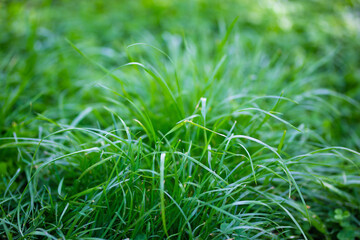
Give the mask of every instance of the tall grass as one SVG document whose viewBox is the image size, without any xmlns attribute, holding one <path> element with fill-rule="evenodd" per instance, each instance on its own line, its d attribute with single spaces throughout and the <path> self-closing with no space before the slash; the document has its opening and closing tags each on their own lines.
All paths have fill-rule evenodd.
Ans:
<svg viewBox="0 0 360 240">
<path fill-rule="evenodd" d="M 257 1 L 220 3 L 216 1 L 200 2 L 124 3 L 131 13 L 121 10 L 116 2 L 90 4 L 80 0 L 76 9 L 72 2 L 56 3 L 36 1 L 32 3 L 5 3 L 1 24 L 7 34 L 0 38 L 5 51 L 1 53 L 1 128 L 0 149 L 2 182 L 0 186 L 0 238 L 9 239 L 301 239 L 354 239 L 359 236 L 360 146 L 357 122 L 359 114 L 358 56 L 354 52 L 358 45 L 359 29 L 350 24 L 358 6 L 354 3 L 336 2 L 337 12 L 322 1 L 314 2 L 320 13 L 309 3 L 270 1 L 260 9 Z M 324 21 L 335 22 L 333 32 L 324 26 Z M 311 19 L 303 21 L 297 17 L 305 15 Z"/>
</svg>

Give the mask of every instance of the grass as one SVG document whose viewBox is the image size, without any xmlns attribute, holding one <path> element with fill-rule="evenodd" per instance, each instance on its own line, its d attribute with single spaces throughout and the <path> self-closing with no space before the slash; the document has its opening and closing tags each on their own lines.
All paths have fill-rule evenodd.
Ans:
<svg viewBox="0 0 360 240">
<path fill-rule="evenodd" d="M 0 26 L 4 33 L 0 38 L 0 88 L 0 129 L 0 238 L 7 239 L 289 239 L 355 239 L 360 237 L 360 176 L 360 143 L 358 122 L 360 117 L 359 54 L 358 1 L 335 1 L 330 5 L 325 1 L 172 1 L 144 1 L 139 2 L 65 1 L 0 2 Z"/>
</svg>

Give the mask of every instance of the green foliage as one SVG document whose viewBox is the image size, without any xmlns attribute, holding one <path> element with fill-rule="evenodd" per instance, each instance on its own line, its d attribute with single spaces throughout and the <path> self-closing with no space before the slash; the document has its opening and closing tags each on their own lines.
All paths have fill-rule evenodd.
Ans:
<svg viewBox="0 0 360 240">
<path fill-rule="evenodd" d="M 337 235 L 336 235 L 339 240 L 352 240 L 357 238 L 360 237 L 360 232 L 358 227 L 354 219 L 351 215 L 349 211 L 342 211 L 344 210 L 338 208 L 332 213 L 331 214 L 331 220 L 329 221 L 329 225 L 331 224 L 338 231 Z"/>
<path fill-rule="evenodd" d="M 236 0 L 156 1 L 37 1 L 0 1 L 0 107 L 0 239 L 9 239 L 243 239 L 360 239 L 360 136 L 360 57 L 359 3 L 355 1 L 284 1 Z"/>
</svg>

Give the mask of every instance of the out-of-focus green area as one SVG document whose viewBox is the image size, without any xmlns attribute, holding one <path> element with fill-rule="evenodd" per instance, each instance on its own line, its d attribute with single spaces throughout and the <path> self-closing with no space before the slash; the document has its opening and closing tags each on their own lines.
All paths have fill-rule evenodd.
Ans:
<svg viewBox="0 0 360 240">
<path fill-rule="evenodd" d="M 65 39 L 67 39 L 83 50 L 91 59 L 111 70 L 129 61 L 126 47 L 131 44 L 140 42 L 154 45 L 168 54 L 176 61 L 180 50 L 186 48 L 196 45 L 197 58 L 193 64 L 198 66 L 198 78 L 206 78 L 209 66 L 204 65 L 214 63 L 222 52 L 218 51 L 230 23 L 238 17 L 227 43 L 240 42 L 237 46 L 227 51 L 240 53 L 243 62 L 241 75 L 234 76 L 234 81 L 241 81 L 252 76 L 258 76 L 262 69 L 269 61 L 281 57 L 282 70 L 272 76 L 263 76 L 260 80 L 271 87 L 258 89 L 258 93 L 274 94 L 285 88 L 294 80 L 294 76 L 305 69 L 313 74 L 307 74 L 303 89 L 322 88 L 330 89 L 356 100 L 360 99 L 359 81 L 360 77 L 359 62 L 359 9 L 356 1 L 272 1 L 245 1 L 68 1 L 1 1 L 0 16 L 1 37 L 0 41 L 1 53 L 1 104 L 2 108 L 1 125 L 2 133 L 9 136 L 13 130 L 22 131 L 29 131 L 27 121 L 38 113 L 51 112 L 53 118 L 74 117 L 83 104 L 95 104 L 99 101 L 91 84 L 103 76 L 103 72 L 92 65 L 74 51 Z M 329 140 L 359 149 L 359 138 L 351 138 L 351 133 L 358 126 L 359 113 L 352 107 L 340 105 L 334 108 L 342 114 L 331 119 L 319 119 L 316 115 L 310 119 Z M 57 109 L 65 106 L 70 107 L 66 111 Z M 280 77 L 283 81 L 276 82 Z"/>
<path fill-rule="evenodd" d="M 0 186 L 0 193 L 14 191 L 14 197 L 1 199 L 8 206 L 2 209 L 4 227 L 9 221 L 17 225 L 21 220 L 6 219 L 4 212 L 14 210 L 11 206 L 22 206 L 13 199 L 20 199 L 21 192 L 30 181 L 33 166 L 73 151 L 103 143 L 98 140 L 70 134 L 52 138 L 52 142 L 63 141 L 61 150 L 54 148 L 38 152 L 36 143 L 31 149 L 20 139 L 40 139 L 59 130 L 64 130 L 64 126 L 104 129 L 112 133 L 120 131 L 109 109 L 123 118 L 142 147 L 136 148 L 130 158 L 137 159 L 137 154 L 157 153 L 167 144 L 175 149 L 184 138 L 183 153 L 187 149 L 201 161 L 206 163 L 207 141 L 222 151 L 225 144 L 189 127 L 184 131 L 176 124 L 185 118 L 203 116 L 204 122 L 195 123 L 226 135 L 231 132 L 233 124 L 238 124 L 234 134 L 249 136 L 260 139 L 278 149 L 295 175 L 306 201 L 313 203 L 314 225 L 302 224 L 309 238 L 318 239 L 323 238 L 354 239 L 358 237 L 359 187 L 358 168 L 347 165 L 358 161 L 345 154 L 338 158 L 338 149 L 334 150 L 335 162 L 345 160 L 338 167 L 329 160 L 328 166 L 325 153 L 298 167 L 292 157 L 313 153 L 329 146 L 339 146 L 360 151 L 360 2 L 355 0 L 309 0 L 305 1 L 265 0 L 218 0 L 168 1 L 164 0 L 114 1 L 81 0 L 71 1 L 0 1 L 0 136 L 2 140 L 0 148 L 0 175 L 4 181 Z M 83 187 L 72 183 L 96 158 L 71 171 L 72 163 L 55 176 L 49 174 L 37 178 L 56 186 L 65 175 L 68 180 L 67 186 L 74 195 Z M 280 175 L 268 177 L 256 167 L 252 171 L 259 171 L 259 182 L 245 183 L 270 189 L 271 184 L 276 185 L 274 196 L 286 197 L 289 193 L 284 184 L 273 184 L 269 179 Z M 179 202 L 182 207 L 190 209 L 194 228 L 206 221 L 207 216 L 194 216 L 199 209 Z M 100 178 L 112 171 L 108 165 L 97 176 L 86 178 L 85 186 L 101 182 Z M 94 229 L 116 215 L 99 213 L 94 218 Z M 306 214 L 298 195 L 294 207 L 298 212 L 295 219 L 303 219 Z M 149 226 L 144 223 L 141 227 L 126 229 L 122 236 L 136 235 Z M 135 218 L 148 219 L 147 213 L 135 210 L 128 215 L 129 222 Z M 221 229 L 220 224 L 225 220 L 218 216 L 219 226 L 203 225 L 206 233 Z M 160 213 L 156 213 L 157 220 L 148 224 L 154 229 L 161 229 Z M 207 114 L 199 110 L 201 98 L 207 98 Z M 263 148 L 250 146 L 250 153 L 254 152 L 255 158 L 262 154 Z M 264 109 L 267 115 L 241 113 L 245 109 L 250 111 Z M 165 144 L 165 133 L 176 135 Z M 203 183 L 207 191 L 213 191 L 213 186 Z M 291 236 L 284 229 L 279 238 Z M 329 225 L 328 229 L 318 222 L 319 218 Z M 58 204 L 64 207 L 68 200 L 62 199 Z M 74 228 L 70 218 L 66 230 Z M 21 179 L 11 182 L 11 177 L 15 175 Z M 91 237 L 99 237 L 98 228 Z M 174 164 L 167 169 L 176 169 L 178 165 Z M 105 199 L 97 203 L 103 207 Z M 134 181 L 134 187 L 143 188 Z M 259 158 L 266 162 L 270 157 Z M 294 129 L 302 130 L 300 136 Z M 281 150 L 285 138 L 285 150 Z M 318 179 L 309 181 L 310 176 Z M 246 173 L 251 174 L 250 166 Z M 275 101 L 279 96 L 284 99 Z"/>
</svg>

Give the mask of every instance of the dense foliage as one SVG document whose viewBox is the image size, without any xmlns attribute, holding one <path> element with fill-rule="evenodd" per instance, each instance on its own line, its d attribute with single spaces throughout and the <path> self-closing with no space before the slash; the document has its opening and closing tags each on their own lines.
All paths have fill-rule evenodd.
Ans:
<svg viewBox="0 0 360 240">
<path fill-rule="evenodd" d="M 360 239 L 360 25 L 360 4 L 356 0 L 310 1 L 261 0 L 129 1 L 65 1 L 36 0 L 32 1 L 0 1 L 0 177 L 0 238 L 7 239 L 328 239 Z"/>
</svg>

